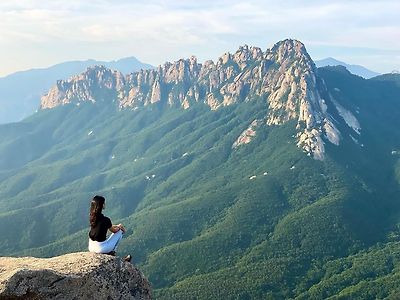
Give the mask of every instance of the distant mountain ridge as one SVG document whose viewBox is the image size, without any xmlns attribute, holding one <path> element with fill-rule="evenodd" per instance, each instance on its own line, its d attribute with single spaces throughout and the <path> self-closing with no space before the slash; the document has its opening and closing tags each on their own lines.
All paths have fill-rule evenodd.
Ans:
<svg viewBox="0 0 400 300">
<path fill-rule="evenodd" d="M 143 69 L 154 68 L 150 65 L 141 62 L 133 56 L 114 61 L 102 61 L 92 60 L 78 61 L 71 61 L 58 64 L 49 67 L 16 72 L 0 78 L 0 123 L 16 122 L 27 116 L 31 115 L 37 109 L 40 98 L 58 79 L 67 79 L 72 76 L 83 72 L 87 67 L 97 65 L 103 65 L 111 69 L 118 70 L 125 74 Z"/>
<path fill-rule="evenodd" d="M 368 79 L 379 75 L 381 74 L 376 72 L 368 69 L 360 65 L 350 64 L 334 59 L 336 58 L 329 57 L 324 59 L 319 60 L 315 60 L 315 64 L 319 67 L 332 66 L 340 65 L 346 67 L 351 73 L 362 77 Z"/>
</svg>

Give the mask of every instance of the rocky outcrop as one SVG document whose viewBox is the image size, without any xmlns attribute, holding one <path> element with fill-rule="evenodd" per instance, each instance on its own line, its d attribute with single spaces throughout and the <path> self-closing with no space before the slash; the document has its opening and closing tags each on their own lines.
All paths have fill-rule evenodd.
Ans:
<svg viewBox="0 0 400 300">
<path fill-rule="evenodd" d="M 262 120 L 261 120 L 255 119 L 257 120 L 252 121 L 248 128 L 242 132 L 235 142 L 233 143 L 232 148 L 236 148 L 240 146 L 241 145 L 250 143 L 255 136 L 257 127 L 262 123 Z"/>
<path fill-rule="evenodd" d="M 108 101 L 119 97 L 125 85 L 125 77 L 118 71 L 113 71 L 103 66 L 93 66 L 95 67 L 90 67 L 83 73 L 72 77 L 68 80 L 59 80 L 56 85 L 52 87 L 46 95 L 41 98 L 41 103 L 40 108 L 52 108 L 56 106 L 71 103 L 78 103 L 87 101 L 91 102 L 102 101 Z"/>
<path fill-rule="evenodd" d="M 296 121 L 296 144 L 315 159 L 324 159 L 324 144 L 326 140 L 338 146 L 340 140 L 340 136 L 333 119 L 327 112 L 328 101 L 321 96 L 321 91 L 325 89 L 323 82 L 318 77 L 315 65 L 301 42 L 289 39 L 279 42 L 264 52 L 258 47 L 241 46 L 235 53 L 225 53 L 215 62 L 210 60 L 200 64 L 195 57 L 166 63 L 156 69 L 144 70 L 124 76 L 118 72 L 109 70 L 103 67 L 90 68 L 84 73 L 65 81 L 60 81 L 41 100 L 41 109 L 49 108 L 69 103 L 92 102 L 106 100 L 115 102 L 120 109 L 139 109 L 140 107 L 157 103 L 162 105 L 180 107 L 187 109 L 195 103 L 201 102 L 207 105 L 213 110 L 240 102 L 250 102 L 255 99 L 264 99 L 268 110 L 264 124 L 271 126 L 281 125 L 292 120 Z M 246 135 L 238 138 L 250 142 L 250 137 Z M 355 120 L 350 120 L 356 128 Z"/>
<path fill-rule="evenodd" d="M 194 56 L 188 59 L 181 59 L 173 63 L 168 62 L 156 69 L 144 70 L 130 74 L 124 77 L 120 72 L 109 70 L 102 66 L 90 68 L 84 73 L 66 80 L 59 81 L 41 100 L 41 109 L 49 108 L 69 103 L 77 103 L 85 101 L 95 102 L 106 98 L 117 101 L 120 108 L 137 107 L 159 102 L 165 103 L 171 106 L 181 106 L 188 109 L 192 104 L 200 101 L 205 103 L 213 109 L 243 101 L 248 101 L 257 96 L 267 97 L 270 93 L 274 93 L 268 98 L 276 103 L 280 99 L 285 90 L 275 91 L 278 86 L 287 83 L 282 81 L 281 75 L 289 70 L 300 76 L 303 70 L 294 70 L 303 65 L 298 63 L 287 64 L 287 57 L 282 54 L 294 41 L 286 40 L 269 49 L 265 53 L 258 47 L 241 46 L 234 54 L 226 53 L 215 62 L 210 60 L 200 64 Z M 304 59 L 303 57 L 295 57 L 302 51 L 289 54 L 291 60 Z M 303 64 L 312 64 L 311 58 Z"/>
<path fill-rule="evenodd" d="M 322 136 L 326 136 L 327 140 L 337 145 L 339 144 L 340 136 L 338 131 L 335 126 L 331 117 L 327 112 L 327 103 L 321 96 L 320 91 L 324 89 L 323 82 L 320 82 L 318 87 L 316 67 L 308 54 L 303 44 L 297 41 L 289 40 L 277 44 L 271 49 L 267 55 L 268 59 L 275 62 L 276 67 L 266 76 L 265 89 L 269 94 L 268 101 L 269 109 L 267 119 L 267 125 L 281 125 L 288 121 L 293 120 L 297 121 L 296 130 L 297 146 L 301 148 L 316 159 L 323 160 L 325 151 Z"/>
<path fill-rule="evenodd" d="M 30 257 L 18 258 L 0 257 L 0 299 L 151 299 L 151 293 L 149 283 L 139 270 L 130 263 L 125 262 L 118 258 L 107 255 L 84 252 L 80 253 L 74 253 L 52 258 L 34 258 Z"/>
</svg>

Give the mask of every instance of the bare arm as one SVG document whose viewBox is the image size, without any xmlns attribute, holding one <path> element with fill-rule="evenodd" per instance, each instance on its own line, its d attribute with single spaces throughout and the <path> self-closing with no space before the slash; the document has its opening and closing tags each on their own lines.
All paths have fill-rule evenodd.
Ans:
<svg viewBox="0 0 400 300">
<path fill-rule="evenodd" d="M 122 232 L 125 232 L 125 229 L 123 225 L 121 224 L 117 224 L 119 225 L 113 225 L 108 229 L 113 233 L 115 233 L 119 231 L 120 230 L 122 230 Z"/>
</svg>

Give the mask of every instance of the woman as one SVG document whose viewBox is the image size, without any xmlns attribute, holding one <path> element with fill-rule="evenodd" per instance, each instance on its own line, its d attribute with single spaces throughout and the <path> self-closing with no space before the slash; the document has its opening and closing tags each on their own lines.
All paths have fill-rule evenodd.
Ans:
<svg viewBox="0 0 400 300">
<path fill-rule="evenodd" d="M 90 252 L 101 253 L 107 254 L 115 256 L 115 252 L 124 232 L 125 234 L 125 227 L 121 224 L 113 225 L 110 219 L 102 214 L 102 211 L 105 207 L 105 198 L 101 196 L 96 195 L 91 201 L 90 212 L 90 221 L 89 244 L 89 248 L 88 246 Z M 129 255 L 124 258 L 125 261 L 131 261 L 131 256 Z M 106 239 L 107 230 L 109 230 L 112 234 Z"/>
</svg>

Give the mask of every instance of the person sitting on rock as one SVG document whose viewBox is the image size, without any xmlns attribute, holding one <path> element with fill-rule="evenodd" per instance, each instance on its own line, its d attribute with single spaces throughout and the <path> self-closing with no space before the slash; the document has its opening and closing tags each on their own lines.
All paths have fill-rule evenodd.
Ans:
<svg viewBox="0 0 400 300">
<path fill-rule="evenodd" d="M 110 219 L 102 214 L 102 211 L 105 207 L 105 197 L 96 195 L 91 201 L 90 210 L 90 221 L 89 244 L 88 248 L 90 252 L 100 253 L 107 254 L 115 256 L 117 247 L 122 237 L 126 230 L 122 224 L 113 225 Z M 129 255 L 124 258 L 125 261 L 131 261 L 131 256 Z M 109 230 L 112 234 L 106 239 L 107 230 Z"/>
</svg>

